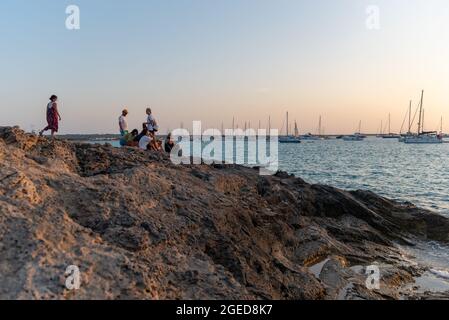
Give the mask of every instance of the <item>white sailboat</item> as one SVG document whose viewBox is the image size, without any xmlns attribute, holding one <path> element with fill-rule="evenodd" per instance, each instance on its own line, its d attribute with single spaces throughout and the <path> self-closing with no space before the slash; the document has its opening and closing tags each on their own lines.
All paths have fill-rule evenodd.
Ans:
<svg viewBox="0 0 449 320">
<path fill-rule="evenodd" d="M 383 120 L 381 120 L 380 128 L 379 132 L 380 133 L 376 135 L 376 137 L 381 138 L 382 138 L 383 134 L 384 136 L 383 125 Z"/>
<path fill-rule="evenodd" d="M 443 136 L 436 131 L 424 131 L 424 116 L 423 103 L 424 91 L 423 89 L 421 96 L 420 108 L 418 126 L 418 133 L 415 135 L 409 135 L 404 138 L 404 143 L 409 144 L 439 144 L 443 143 Z"/>
<path fill-rule="evenodd" d="M 440 136 L 443 138 L 449 138 L 449 134 L 445 134 L 443 131 L 443 117 L 441 117 L 440 128 Z"/>
<path fill-rule="evenodd" d="M 388 117 L 388 134 L 387 134 L 380 136 L 384 139 L 395 139 L 400 138 L 400 135 L 392 133 L 391 130 L 391 114 L 389 114 Z"/>
<path fill-rule="evenodd" d="M 402 134 L 402 127 L 401 129 L 400 136 L 398 140 L 400 142 L 404 142 L 406 137 L 408 136 L 412 136 L 413 135 L 411 131 L 412 123 L 411 117 L 412 107 L 412 101 L 410 101 L 408 110 L 406 114 L 406 118 L 408 114 L 408 130 L 406 134 Z M 403 123 L 404 125 L 405 120 L 405 118 Z"/>
<path fill-rule="evenodd" d="M 361 134 L 361 122 L 360 120 L 359 125 L 358 132 L 352 135 L 343 136 L 342 140 L 343 139 L 345 141 L 362 141 L 367 137 Z"/>
<path fill-rule="evenodd" d="M 290 135 L 289 134 L 289 115 L 287 111 L 286 120 L 286 136 L 280 136 L 279 139 L 279 143 L 301 143 L 301 140 L 297 137 Z"/>
<path fill-rule="evenodd" d="M 322 121 L 321 116 L 319 117 L 318 134 L 316 135 L 311 134 L 313 133 L 309 133 L 305 135 L 301 136 L 301 140 L 308 141 L 315 141 L 322 140 L 322 134 L 321 136 L 322 128 L 321 130 L 322 125 Z"/>
<path fill-rule="evenodd" d="M 295 126 L 294 133 L 295 137 L 298 137 L 299 135 L 299 130 L 296 120 L 295 121 Z"/>
</svg>

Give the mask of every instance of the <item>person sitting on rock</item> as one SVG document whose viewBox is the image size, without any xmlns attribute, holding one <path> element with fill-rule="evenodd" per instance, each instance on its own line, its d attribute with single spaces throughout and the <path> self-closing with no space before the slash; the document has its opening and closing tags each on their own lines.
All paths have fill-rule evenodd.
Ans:
<svg viewBox="0 0 449 320">
<path fill-rule="evenodd" d="M 148 130 L 146 126 L 147 125 L 143 125 L 142 131 L 134 138 L 134 141 L 137 142 L 137 146 L 140 140 L 143 136 L 148 135 Z"/>
<path fill-rule="evenodd" d="M 152 139 L 148 130 L 147 130 L 143 136 L 140 139 L 138 143 L 139 149 L 142 150 L 147 150 L 151 147 L 150 144 L 152 140 Z"/>
<path fill-rule="evenodd" d="M 172 135 L 173 134 L 169 133 L 166 138 L 164 146 L 165 152 L 170 153 L 172 153 L 171 152 L 175 145 L 172 139 Z"/>
<path fill-rule="evenodd" d="M 163 150 L 162 145 L 162 141 L 159 140 L 155 138 L 155 140 L 154 138 L 150 144 L 151 146 L 151 150 L 156 151 L 161 151 Z"/>
<path fill-rule="evenodd" d="M 137 129 L 134 129 L 133 131 L 124 135 L 120 141 L 120 145 L 123 146 L 137 146 L 137 143 L 134 142 L 135 137 L 137 137 L 139 133 Z"/>
</svg>

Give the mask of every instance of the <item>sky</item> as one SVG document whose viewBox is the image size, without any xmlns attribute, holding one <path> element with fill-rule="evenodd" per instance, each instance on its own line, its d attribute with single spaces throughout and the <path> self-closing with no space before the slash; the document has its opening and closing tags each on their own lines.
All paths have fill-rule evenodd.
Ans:
<svg viewBox="0 0 449 320">
<path fill-rule="evenodd" d="M 188 128 L 193 120 L 201 120 L 206 128 L 230 128 L 233 116 L 241 128 L 246 120 L 255 128 L 260 120 L 264 128 L 270 115 L 273 127 L 284 128 L 285 112 L 289 112 L 291 121 L 297 120 L 301 132 L 316 132 L 320 114 L 323 120 L 323 132 L 331 134 L 353 133 L 362 120 L 362 131 L 376 133 L 391 112 L 392 131 L 399 131 L 410 101 L 416 107 L 421 91 L 425 89 L 426 130 L 437 130 L 441 116 L 446 119 L 445 130 L 449 132 L 449 0 L 150 0 L 1 0 L 0 5 L 0 125 L 19 125 L 26 130 L 38 130 L 45 126 L 45 110 L 50 94 L 58 94 L 60 101 L 59 108 L 63 118 L 60 133 L 117 133 L 119 112 L 126 106 L 130 112 L 129 119 L 130 127 L 141 128 L 147 106 L 152 108 L 163 132 L 180 127 L 181 122 Z M 80 30 L 66 29 L 66 7 L 75 4 L 80 8 Z M 367 23 L 373 11 L 367 12 L 369 5 L 379 8 L 378 28 L 368 28 Z"/>
</svg>

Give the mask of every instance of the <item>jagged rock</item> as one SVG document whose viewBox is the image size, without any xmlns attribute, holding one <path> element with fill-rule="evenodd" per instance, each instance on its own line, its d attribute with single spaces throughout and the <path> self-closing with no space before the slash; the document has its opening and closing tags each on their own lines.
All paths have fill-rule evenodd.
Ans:
<svg viewBox="0 0 449 320">
<path fill-rule="evenodd" d="M 193 169 L 192 171 L 192 175 L 198 178 L 199 179 L 206 181 L 209 181 L 210 177 L 210 175 L 206 173 L 200 171 L 196 169 Z"/>
<path fill-rule="evenodd" d="M 259 177 L 257 170 L 234 165 L 220 165 L 176 166 L 170 162 L 168 155 L 110 146 L 53 141 L 26 134 L 18 128 L 0 127 L 0 299 L 337 299 L 398 299 L 402 287 L 425 270 L 405 259 L 397 243 L 412 244 L 418 240 L 449 241 L 449 220 L 435 213 L 386 199 L 366 191 L 348 192 L 322 185 L 309 185 L 301 179 L 281 172 L 271 177 Z M 385 274 L 379 291 L 368 290 L 364 285 L 364 274 L 352 269 L 380 262 Z M 76 292 L 65 289 L 65 271 L 68 265 L 78 265 L 82 274 L 81 288 Z M 310 271 L 322 265 L 317 275 Z M 425 298 L 411 293 L 408 298 Z"/>
</svg>

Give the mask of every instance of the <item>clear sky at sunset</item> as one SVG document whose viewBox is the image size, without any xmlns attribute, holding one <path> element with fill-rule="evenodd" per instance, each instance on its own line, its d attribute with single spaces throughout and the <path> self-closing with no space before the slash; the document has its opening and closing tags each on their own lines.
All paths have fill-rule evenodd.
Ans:
<svg viewBox="0 0 449 320">
<path fill-rule="evenodd" d="M 411 98 L 417 104 L 421 89 L 425 89 L 426 129 L 438 129 L 440 116 L 449 124 L 449 0 L 307 0 L 76 0 L 66 1 L 44 0 L 1 0 L 0 5 L 0 95 L 1 125 L 19 125 L 27 130 L 42 128 L 45 123 L 45 109 L 48 97 L 54 93 L 60 97 L 61 133 L 117 133 L 117 117 L 124 106 L 129 107 L 131 127 L 140 127 L 145 117 L 145 107 L 152 106 L 164 132 L 195 120 L 203 120 L 207 127 L 230 127 L 234 115 L 242 127 L 244 121 L 250 121 L 255 127 L 260 119 L 265 126 L 270 114 L 275 126 L 281 127 L 286 110 L 299 122 L 301 132 L 316 131 L 319 115 L 323 115 L 323 123 L 326 133 L 348 133 L 356 130 L 359 120 L 363 120 L 363 131 L 378 132 L 381 121 L 392 115 L 392 127 L 398 132 Z M 78 5 L 81 11 L 81 30 L 66 30 L 66 7 L 72 4 Z M 380 30 L 371 30 L 366 27 L 367 5 L 377 5 L 380 10 Z"/>
</svg>

